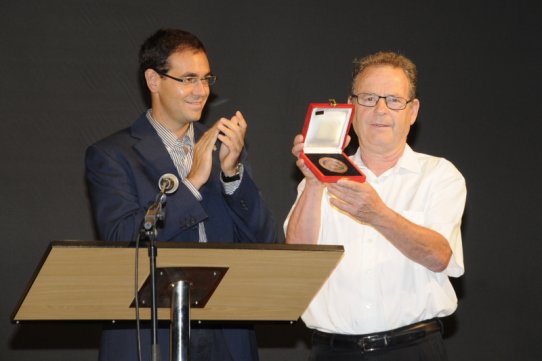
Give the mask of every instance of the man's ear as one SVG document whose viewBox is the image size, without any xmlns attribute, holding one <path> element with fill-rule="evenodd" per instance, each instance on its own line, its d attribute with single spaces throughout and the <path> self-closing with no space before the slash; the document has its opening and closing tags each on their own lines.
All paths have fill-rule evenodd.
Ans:
<svg viewBox="0 0 542 361">
<path fill-rule="evenodd" d="M 415 122 L 416 121 L 420 106 L 420 102 L 418 99 L 414 99 L 411 104 L 411 116 L 410 125 L 413 125 Z"/>
<path fill-rule="evenodd" d="M 144 75 L 147 86 L 151 93 L 153 93 L 157 91 L 159 86 L 160 80 L 160 76 L 155 70 L 148 68 L 150 69 L 145 70 Z"/>
</svg>

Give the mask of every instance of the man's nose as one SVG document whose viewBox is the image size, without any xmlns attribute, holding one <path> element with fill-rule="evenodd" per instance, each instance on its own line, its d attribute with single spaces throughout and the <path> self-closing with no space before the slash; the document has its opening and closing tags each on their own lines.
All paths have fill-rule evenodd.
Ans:
<svg viewBox="0 0 542 361">
<path fill-rule="evenodd" d="M 387 111 L 388 109 L 387 103 L 386 102 L 386 98 L 384 97 L 380 97 L 377 101 L 375 105 L 376 110 L 379 111 Z"/>
<path fill-rule="evenodd" d="M 203 80 L 199 79 L 198 80 L 193 86 L 193 91 L 195 94 L 202 95 L 209 93 L 209 86 L 205 85 Z"/>
</svg>

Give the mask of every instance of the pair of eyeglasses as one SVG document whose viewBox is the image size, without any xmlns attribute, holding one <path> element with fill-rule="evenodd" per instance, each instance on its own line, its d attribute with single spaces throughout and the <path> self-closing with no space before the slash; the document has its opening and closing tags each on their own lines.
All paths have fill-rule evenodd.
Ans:
<svg viewBox="0 0 542 361">
<path fill-rule="evenodd" d="M 175 77 L 163 72 L 158 71 L 156 72 L 162 76 L 172 79 L 185 85 L 194 85 L 201 81 L 201 83 L 205 86 L 210 86 L 214 84 L 215 84 L 217 77 L 218 76 L 210 75 L 203 77 L 195 77 L 191 76 L 181 77 Z"/>
<path fill-rule="evenodd" d="M 361 93 L 356 95 L 352 93 L 351 97 L 357 99 L 357 104 L 367 107 L 374 107 L 378 102 L 381 98 L 385 100 L 387 107 L 392 110 L 401 110 L 405 109 L 408 103 L 413 102 L 414 98 L 408 100 L 404 98 L 390 95 L 386 96 L 382 96 L 372 93 Z"/>
</svg>

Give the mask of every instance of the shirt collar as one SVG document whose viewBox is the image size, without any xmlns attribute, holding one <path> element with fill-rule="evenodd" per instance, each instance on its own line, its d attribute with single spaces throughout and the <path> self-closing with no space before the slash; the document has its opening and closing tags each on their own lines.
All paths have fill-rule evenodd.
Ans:
<svg viewBox="0 0 542 361">
<path fill-rule="evenodd" d="M 415 173 L 421 172 L 421 168 L 415 153 L 410 146 L 406 143 L 403 154 L 399 160 L 394 168 L 401 169 Z"/>
<path fill-rule="evenodd" d="M 165 145 L 170 147 L 174 147 L 183 144 L 193 146 L 194 142 L 194 130 L 193 123 L 189 123 L 189 127 L 182 139 L 178 139 L 176 135 L 172 132 L 166 128 L 152 117 L 152 109 L 147 109 L 146 116 L 149 122 L 157 132 L 159 136 L 162 140 Z"/>
<path fill-rule="evenodd" d="M 397 162 L 397 164 L 383 174 L 389 174 L 389 172 L 399 172 L 403 171 L 407 172 L 420 173 L 421 169 L 420 165 L 414 151 L 412 149 L 407 143 L 403 152 L 403 153 Z M 353 157 L 354 162 L 363 170 L 368 170 L 367 166 L 366 166 L 361 158 L 361 152 L 359 146 L 357 150 Z"/>
</svg>

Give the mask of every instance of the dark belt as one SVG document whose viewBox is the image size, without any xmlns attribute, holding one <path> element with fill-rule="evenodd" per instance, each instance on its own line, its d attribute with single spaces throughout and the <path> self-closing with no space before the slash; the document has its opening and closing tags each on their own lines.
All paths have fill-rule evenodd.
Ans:
<svg viewBox="0 0 542 361">
<path fill-rule="evenodd" d="M 433 320 L 420 322 L 411 325 L 388 331 L 373 334 L 357 335 L 347 335 L 326 333 L 315 330 L 313 336 L 313 344 L 324 344 L 339 348 L 358 348 L 365 352 L 376 351 L 395 346 L 404 346 L 410 344 L 423 338 L 430 333 L 441 332 L 442 328 L 440 320 L 436 319 Z"/>
</svg>

